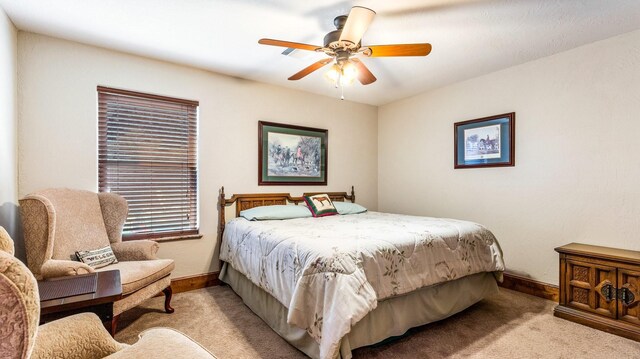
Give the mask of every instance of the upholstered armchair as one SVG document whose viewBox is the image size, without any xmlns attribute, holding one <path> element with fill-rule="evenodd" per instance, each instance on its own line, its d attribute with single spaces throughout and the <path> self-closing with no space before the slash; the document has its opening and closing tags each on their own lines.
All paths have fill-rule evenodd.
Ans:
<svg viewBox="0 0 640 359">
<path fill-rule="evenodd" d="M 157 259 L 156 254 L 159 247 L 155 241 L 145 240 L 122 241 L 122 229 L 128 214 L 128 206 L 126 200 L 117 194 L 68 189 L 47 189 L 27 195 L 19 202 L 24 231 L 24 235 L 28 266 L 37 279 L 43 279 L 109 270 L 120 270 L 123 297 L 114 303 L 113 309 L 112 332 L 115 333 L 118 319 L 120 314 L 162 291 L 165 296 L 165 312 L 173 313 L 170 303 L 172 292 L 170 284 L 170 274 L 174 267 L 174 261 L 170 259 Z M 111 247 L 118 262 L 96 269 L 76 259 L 75 251 L 85 251 L 107 247 Z"/>
<path fill-rule="evenodd" d="M 13 242 L 2 226 L 0 229 L 0 357 L 4 359 L 43 359 L 48 358 L 71 359 L 108 358 L 112 359 L 123 358 L 216 358 L 211 353 L 183 334 L 170 328 L 152 328 L 141 333 L 139 341 L 132 345 L 123 344 L 116 341 L 111 337 L 95 314 L 91 313 L 78 314 L 48 323 L 38 327 L 40 308 L 37 283 L 35 277 L 23 263 L 13 256 L 14 252 Z"/>
</svg>

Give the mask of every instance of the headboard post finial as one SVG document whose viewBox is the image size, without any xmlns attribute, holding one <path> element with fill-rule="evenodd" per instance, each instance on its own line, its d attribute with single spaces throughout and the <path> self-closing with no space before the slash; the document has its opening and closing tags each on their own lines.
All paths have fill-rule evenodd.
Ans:
<svg viewBox="0 0 640 359">
<path fill-rule="evenodd" d="M 351 191 L 351 202 L 354 203 L 355 203 L 355 194 L 354 187 L 352 184 Z"/>
</svg>

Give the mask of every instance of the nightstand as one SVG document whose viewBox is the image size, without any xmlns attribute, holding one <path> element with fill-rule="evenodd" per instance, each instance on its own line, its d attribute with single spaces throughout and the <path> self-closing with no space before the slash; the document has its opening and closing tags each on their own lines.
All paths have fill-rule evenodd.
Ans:
<svg viewBox="0 0 640 359">
<path fill-rule="evenodd" d="M 554 315 L 598 329 L 640 341 L 640 252 L 634 251 L 575 243 L 572 243 L 555 249 L 560 255 L 560 297 L 559 304 L 554 311 Z"/>
</svg>

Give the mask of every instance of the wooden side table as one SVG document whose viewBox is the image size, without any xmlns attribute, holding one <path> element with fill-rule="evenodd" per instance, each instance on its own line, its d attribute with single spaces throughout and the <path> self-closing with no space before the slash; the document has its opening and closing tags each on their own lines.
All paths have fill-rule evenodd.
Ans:
<svg viewBox="0 0 640 359">
<path fill-rule="evenodd" d="M 40 302 L 41 309 L 40 324 L 81 312 L 92 312 L 98 315 L 105 325 L 106 329 L 113 335 L 115 329 L 112 322 L 113 318 L 113 302 L 122 298 L 122 289 L 119 269 L 82 275 L 65 277 L 54 278 L 38 282 L 41 298 L 46 298 L 51 296 L 49 292 L 55 290 L 55 298 L 46 300 Z M 95 291 L 86 294 L 73 295 L 74 284 L 91 276 L 95 277 Z"/>
<path fill-rule="evenodd" d="M 555 249 L 560 255 L 560 297 L 559 304 L 554 311 L 554 315 L 595 328 L 635 340 L 640 341 L 640 251 L 627 250 L 576 243 L 572 243 Z"/>
</svg>

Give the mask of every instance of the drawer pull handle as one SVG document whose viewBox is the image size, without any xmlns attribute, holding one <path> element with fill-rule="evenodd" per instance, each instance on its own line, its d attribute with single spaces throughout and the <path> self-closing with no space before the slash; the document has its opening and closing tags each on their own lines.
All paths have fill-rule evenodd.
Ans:
<svg viewBox="0 0 640 359">
<path fill-rule="evenodd" d="M 625 287 L 618 289 L 618 297 L 623 303 L 623 304 L 627 306 L 631 304 L 635 301 L 635 296 L 632 291 L 627 288 L 628 287 Z"/>
<path fill-rule="evenodd" d="M 614 298 L 615 300 L 615 295 L 613 287 L 611 284 L 606 284 L 602 286 L 600 291 L 602 295 L 606 302 L 611 302 Z"/>
<path fill-rule="evenodd" d="M 635 296 L 633 292 L 629 288 L 625 287 L 617 289 L 613 288 L 613 285 L 606 283 L 600 288 L 600 292 L 602 296 L 606 302 L 610 302 L 613 300 L 620 300 L 624 305 L 628 306 L 635 302 Z"/>
</svg>

